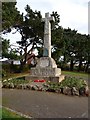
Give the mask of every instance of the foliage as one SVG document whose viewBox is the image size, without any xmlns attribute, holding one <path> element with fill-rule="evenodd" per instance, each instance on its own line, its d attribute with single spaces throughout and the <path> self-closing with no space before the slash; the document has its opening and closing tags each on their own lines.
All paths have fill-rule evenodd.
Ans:
<svg viewBox="0 0 90 120">
<path fill-rule="evenodd" d="M 63 43 L 62 41 L 63 29 L 62 27 L 59 27 L 55 29 L 52 31 L 52 47 L 53 45 L 52 52 L 52 56 L 56 61 L 57 63 L 59 60 L 61 55 L 62 55 L 61 51 Z"/>
<path fill-rule="evenodd" d="M 8 79 L 5 81 L 3 81 L 3 85 L 8 85 L 12 84 L 17 85 L 23 84 L 27 84 L 28 82 L 29 81 L 25 80 L 25 77 L 17 77 L 19 78 L 14 78 Z"/>
<path fill-rule="evenodd" d="M 55 83 L 51 82 L 47 84 L 49 84 L 49 89 L 54 89 L 54 90 L 66 87 L 71 87 L 69 88 L 75 87 L 77 87 L 75 88 L 79 90 L 81 88 L 86 86 L 86 82 L 82 79 L 80 79 L 73 77 L 66 77 L 65 80 L 64 80 L 60 83 Z"/>
<path fill-rule="evenodd" d="M 2 29 L 3 33 L 10 32 L 11 32 L 11 28 L 16 24 L 18 24 L 20 16 L 20 13 L 15 6 L 16 4 L 16 2 L 2 2 Z"/>
<path fill-rule="evenodd" d="M 2 77 L 6 77 L 11 73 L 18 73 L 19 71 L 19 66 L 17 65 L 4 64 L 2 64 Z"/>
<path fill-rule="evenodd" d="M 2 72 L 2 77 L 6 77 L 7 75 L 6 71 L 3 69 Z"/>
<path fill-rule="evenodd" d="M 86 84 L 84 80 L 75 78 L 76 77 L 67 77 L 66 79 L 62 81 L 60 87 L 65 87 L 66 86 L 71 87 L 69 88 L 76 87 L 78 89 L 82 87 L 86 86 Z"/>
<path fill-rule="evenodd" d="M 10 72 L 10 64 L 2 64 L 2 69 L 3 75 L 5 73 L 6 76 L 8 72 L 9 74 Z"/>
<path fill-rule="evenodd" d="M 10 73 L 14 74 L 15 73 L 20 73 L 21 72 L 20 67 L 20 65 L 16 65 L 8 64 L 2 64 L 2 77 L 10 76 L 9 75 Z M 22 68 L 22 72 L 28 72 L 29 70 L 29 66 L 28 65 L 24 65 L 23 70 Z"/>
<path fill-rule="evenodd" d="M 62 69 L 63 68 L 66 70 L 68 63 L 70 63 L 69 70 L 73 71 L 74 69 L 74 65 L 78 63 L 79 64 L 78 67 L 78 71 L 83 71 L 81 70 L 88 71 L 89 71 L 90 61 L 89 62 L 90 50 L 90 46 L 89 48 L 90 42 L 90 36 L 88 35 L 83 35 L 79 33 L 78 34 L 76 30 L 71 30 L 70 28 L 66 29 L 61 28 L 63 27 L 57 27 L 59 28 L 55 29 L 54 34 L 52 31 L 52 43 L 53 47 L 52 56 L 56 61 L 57 63 L 62 65 Z M 60 62 L 60 57 L 63 56 L 63 60 L 61 61 Z"/>
<path fill-rule="evenodd" d="M 11 41 L 3 38 L 1 38 L 2 42 L 2 58 L 6 58 L 13 59 L 15 60 L 19 58 L 18 54 L 17 56 L 17 51 L 11 47 L 10 42 Z"/>
<path fill-rule="evenodd" d="M 55 21 L 51 24 L 53 29 L 51 30 L 58 28 L 59 27 L 60 17 L 60 15 L 56 12 L 58 11 L 54 12 L 54 10 L 51 15 L 52 16 L 53 16 Z"/>
<path fill-rule="evenodd" d="M 25 65 L 27 60 L 30 59 L 26 57 L 28 57 L 28 55 L 32 54 L 32 52 L 31 54 L 32 50 L 38 48 L 40 46 L 42 46 L 42 39 L 43 33 L 42 28 L 43 30 L 43 24 L 41 24 L 41 19 L 42 17 L 40 11 L 35 11 L 35 12 L 31 9 L 29 5 L 28 4 L 25 8 L 26 14 L 24 17 L 22 14 L 22 22 L 19 24 L 15 26 L 15 29 L 19 32 L 21 36 L 21 40 L 16 42 L 20 45 L 20 47 L 18 51 L 20 55 L 21 60 L 20 58 L 20 60 L 22 68 L 24 64 Z M 29 47 L 29 51 L 28 49 Z"/>
</svg>

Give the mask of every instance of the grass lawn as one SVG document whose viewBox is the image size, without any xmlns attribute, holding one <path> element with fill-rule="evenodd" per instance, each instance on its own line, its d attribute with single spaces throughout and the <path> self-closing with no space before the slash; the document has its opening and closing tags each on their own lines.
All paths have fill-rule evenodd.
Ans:
<svg viewBox="0 0 90 120">
<path fill-rule="evenodd" d="M 76 72 L 66 71 L 62 71 L 62 74 L 67 75 L 74 77 L 74 76 L 79 77 L 86 77 L 86 78 L 90 75 L 86 73 Z"/>
<path fill-rule="evenodd" d="M 2 111 L 0 108 L 0 116 L 2 116 L 2 120 L 4 120 L 9 119 L 7 120 L 11 119 L 10 120 L 13 118 L 17 118 L 16 119 L 16 120 L 20 120 L 20 118 L 23 118 L 21 120 L 24 120 L 25 118 L 21 116 L 16 113 L 11 111 L 4 108 L 2 108 Z M 15 120 L 15 119 L 14 119 L 14 120 Z"/>
<path fill-rule="evenodd" d="M 2 78 L 4 81 L 4 79 L 15 78 L 21 77 L 29 75 L 29 73 L 10 73 L 12 74 L 8 74 L 8 76 Z"/>
</svg>

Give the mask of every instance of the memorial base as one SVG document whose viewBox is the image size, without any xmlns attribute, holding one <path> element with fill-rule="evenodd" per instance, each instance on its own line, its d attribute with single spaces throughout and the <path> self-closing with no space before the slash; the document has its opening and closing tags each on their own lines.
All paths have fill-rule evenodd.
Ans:
<svg viewBox="0 0 90 120">
<path fill-rule="evenodd" d="M 28 80 L 30 83 L 35 80 L 46 80 L 47 83 L 47 81 L 50 82 L 48 81 L 57 83 L 62 81 L 63 79 L 64 81 L 65 76 L 64 75 L 60 75 L 60 76 L 55 77 L 51 77 L 47 76 L 49 77 L 45 77 L 33 76 L 27 76 L 26 75 L 25 80 Z"/>
<path fill-rule="evenodd" d="M 47 57 L 41 57 L 38 61 L 37 65 L 35 66 L 37 67 L 31 68 L 30 72 L 30 76 L 26 76 L 25 79 L 31 81 L 38 80 L 42 80 L 43 79 L 47 81 L 56 82 L 60 82 L 65 79 L 63 78 L 66 76 L 62 75 L 61 74 L 61 70 L 59 67 L 58 69 L 56 63 L 53 58 Z"/>
</svg>

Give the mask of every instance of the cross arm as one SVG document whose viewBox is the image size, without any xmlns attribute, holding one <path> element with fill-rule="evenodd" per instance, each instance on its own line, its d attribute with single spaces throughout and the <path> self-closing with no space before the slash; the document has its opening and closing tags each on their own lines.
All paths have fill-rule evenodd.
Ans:
<svg viewBox="0 0 90 120">
<path fill-rule="evenodd" d="M 51 17 L 49 17 L 49 21 L 54 21 L 55 23 L 55 20 L 53 16 Z"/>
</svg>

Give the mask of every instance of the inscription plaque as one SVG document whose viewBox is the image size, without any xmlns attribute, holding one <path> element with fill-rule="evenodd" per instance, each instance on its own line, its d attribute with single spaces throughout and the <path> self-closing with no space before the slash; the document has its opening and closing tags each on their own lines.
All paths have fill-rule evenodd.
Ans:
<svg viewBox="0 0 90 120">
<path fill-rule="evenodd" d="M 40 65 L 40 67 L 48 67 L 49 65 L 49 60 L 47 59 L 43 59 L 45 60 L 41 60 Z"/>
</svg>

